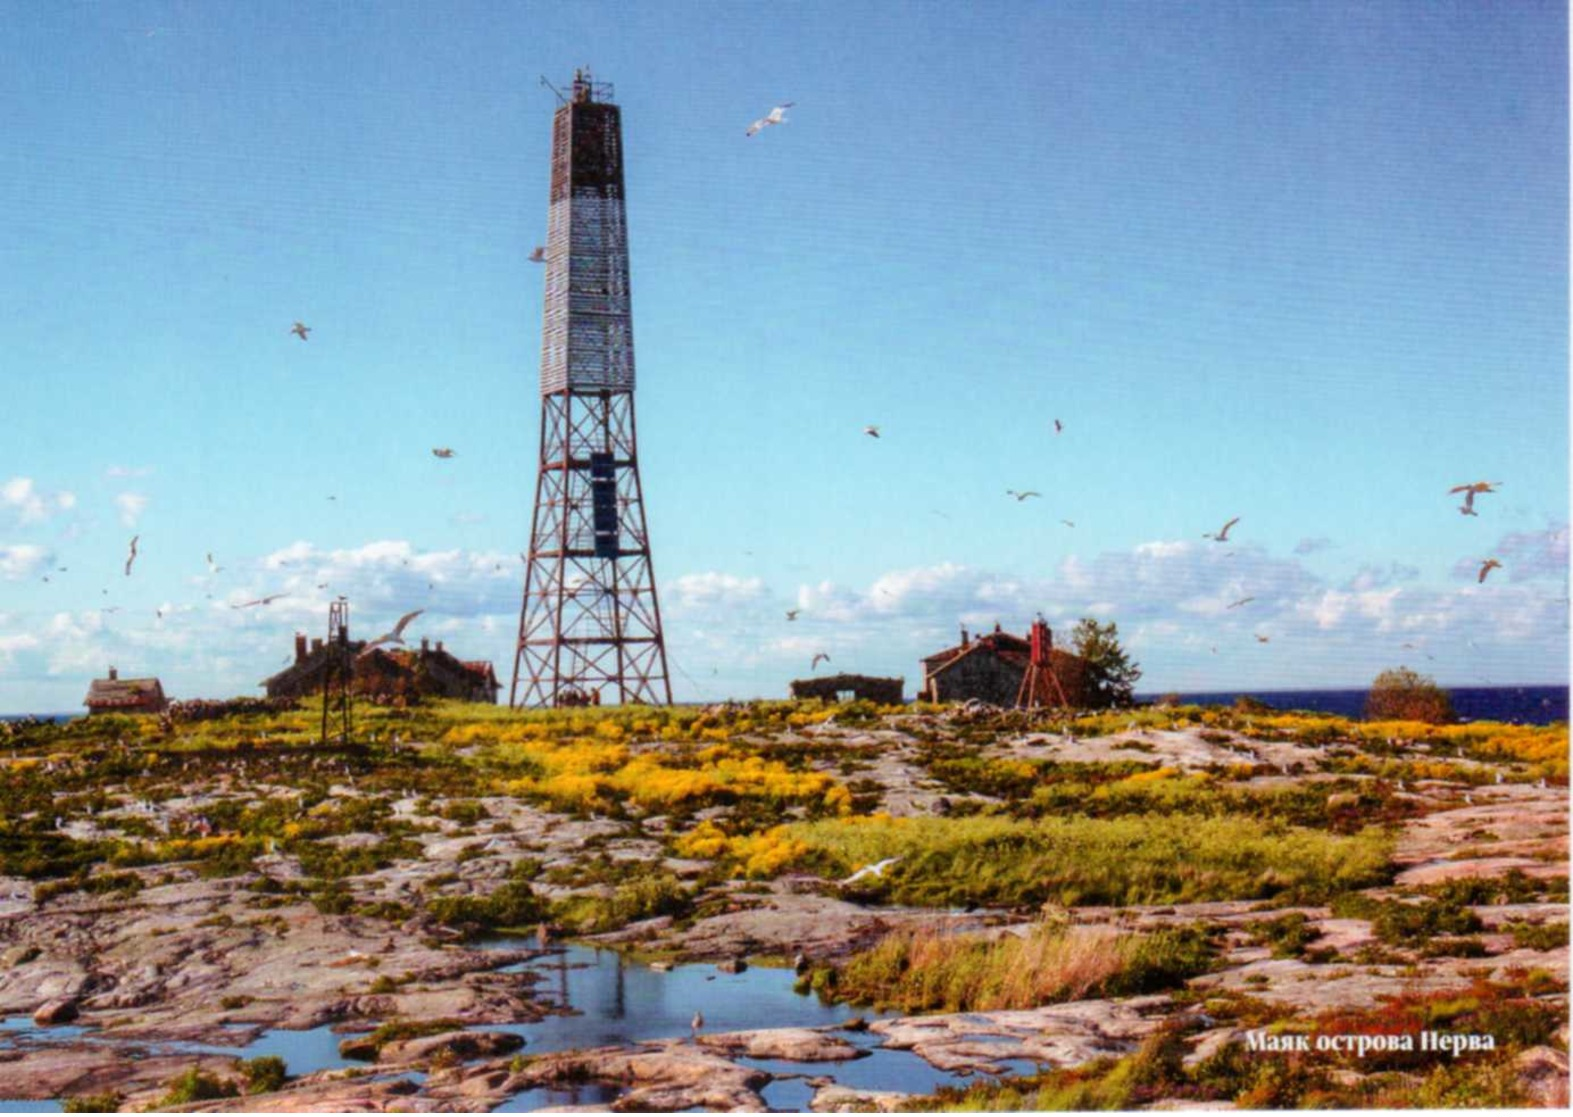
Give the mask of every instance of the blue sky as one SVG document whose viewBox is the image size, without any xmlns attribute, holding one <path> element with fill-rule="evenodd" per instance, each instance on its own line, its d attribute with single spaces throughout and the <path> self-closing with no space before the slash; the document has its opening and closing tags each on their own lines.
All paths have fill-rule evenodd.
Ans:
<svg viewBox="0 0 1573 1117">
<path fill-rule="evenodd" d="M 919 658 L 953 642 L 959 624 L 1021 631 L 1039 610 L 1062 632 L 1085 614 L 1116 622 L 1150 690 L 1357 685 L 1402 662 L 1452 684 L 1565 682 L 1568 668 L 1568 77 L 1566 9 L 1561 4 L 1061 4 L 0 4 L 0 339 L 8 420 L 0 462 L 0 711 L 71 709 L 109 662 L 184 697 L 252 693 L 342 591 L 360 631 L 424 606 L 415 629 L 510 676 L 535 469 L 542 272 L 525 258 L 544 236 L 553 82 L 588 64 L 623 105 L 643 479 L 676 696 L 681 700 L 780 694 L 820 650 L 840 669 L 917 678 Z M 1465 518 L 1447 489 L 1477 479 L 1503 482 Z M 790 99 L 789 124 L 745 139 L 746 124 Z M 141 536 L 133 576 L 121 574 L 130 535 Z M 290 595 L 265 608 L 230 607 L 271 592 Z M 1201 538 L 1238 515 L 1227 545 Z"/>
</svg>

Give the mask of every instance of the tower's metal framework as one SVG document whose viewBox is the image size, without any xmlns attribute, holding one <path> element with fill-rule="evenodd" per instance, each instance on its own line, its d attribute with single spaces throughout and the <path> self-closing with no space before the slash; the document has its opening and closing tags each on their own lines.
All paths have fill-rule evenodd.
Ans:
<svg viewBox="0 0 1573 1117">
<path fill-rule="evenodd" d="M 610 86 L 578 71 L 569 97 L 556 111 L 553 128 L 540 385 L 542 405 L 539 465 L 510 705 L 555 706 L 606 702 L 671 704 L 671 692 L 638 465 L 633 395 L 635 382 L 620 117 Z"/>
<path fill-rule="evenodd" d="M 348 744 L 351 738 L 352 720 L 352 687 L 353 665 L 348 633 L 349 611 L 347 598 L 341 596 L 330 603 L 323 688 L 323 701 L 321 741 L 325 746 L 329 740 L 330 710 L 336 710 L 339 718 L 340 743 Z"/>
</svg>

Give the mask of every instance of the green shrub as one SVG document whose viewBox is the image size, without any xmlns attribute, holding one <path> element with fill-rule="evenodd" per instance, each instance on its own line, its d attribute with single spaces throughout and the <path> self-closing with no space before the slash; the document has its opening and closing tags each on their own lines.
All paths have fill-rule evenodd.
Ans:
<svg viewBox="0 0 1573 1117">
<path fill-rule="evenodd" d="M 1306 946 L 1320 935 L 1302 912 L 1292 912 L 1267 920 L 1255 921 L 1246 924 L 1245 928 L 1256 944 L 1269 946 L 1273 958 L 1290 958 L 1299 957 Z"/>
<path fill-rule="evenodd" d="M 212 1076 L 194 1066 L 168 1083 L 168 1091 L 157 1104 L 158 1108 L 166 1108 L 198 1102 L 237 1096 L 239 1091 L 235 1083 Z"/>
<path fill-rule="evenodd" d="M 1569 944 L 1569 923 L 1565 921 L 1535 925 L 1531 924 L 1517 923 L 1510 924 L 1508 928 L 1513 935 L 1515 946 L 1526 949 L 1545 951 L 1567 948 Z"/>
<path fill-rule="evenodd" d="M 1366 700 L 1364 714 L 1367 720 L 1377 721 L 1396 720 L 1420 721 L 1430 724 L 1447 724 L 1456 720 L 1449 694 L 1430 678 L 1405 667 L 1382 671 L 1373 682 Z"/>
<path fill-rule="evenodd" d="M 124 1099 L 119 1092 L 111 1090 L 99 1093 L 66 1098 L 62 1102 L 62 1111 L 68 1113 L 109 1113 L 118 1111 Z"/>
<path fill-rule="evenodd" d="M 281 1088 L 286 1080 L 287 1076 L 285 1061 L 280 1056 L 260 1056 L 243 1062 L 240 1067 L 246 1082 L 246 1094 L 251 1095 L 273 1092 Z"/>
</svg>

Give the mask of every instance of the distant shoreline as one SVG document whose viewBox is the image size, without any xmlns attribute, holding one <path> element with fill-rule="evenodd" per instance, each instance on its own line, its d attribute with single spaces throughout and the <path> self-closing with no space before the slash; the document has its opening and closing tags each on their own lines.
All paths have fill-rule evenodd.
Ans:
<svg viewBox="0 0 1573 1117">
<path fill-rule="evenodd" d="M 1446 687 L 1462 720 L 1517 721 L 1536 725 L 1568 720 L 1569 688 L 1567 684 L 1515 684 L 1502 686 Z M 1368 688 L 1244 689 L 1209 691 L 1158 691 L 1137 693 L 1136 702 L 1148 704 L 1173 694 L 1182 704 L 1232 706 L 1239 697 L 1250 697 L 1282 711 L 1300 710 L 1360 718 Z M 17 721 L 32 717 L 61 722 L 86 715 L 82 712 L 53 712 L 45 713 L 0 713 L 0 721 Z M 707 705 L 702 702 L 679 705 Z"/>
</svg>

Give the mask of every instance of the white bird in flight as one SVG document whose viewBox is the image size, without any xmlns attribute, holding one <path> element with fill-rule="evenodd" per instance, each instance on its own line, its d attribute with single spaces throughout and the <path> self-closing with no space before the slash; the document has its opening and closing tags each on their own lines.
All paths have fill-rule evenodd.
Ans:
<svg viewBox="0 0 1573 1117">
<path fill-rule="evenodd" d="M 1450 494 L 1464 492 L 1464 503 L 1459 508 L 1459 513 L 1474 516 L 1478 515 L 1474 508 L 1474 498 L 1477 494 L 1495 492 L 1495 487 L 1503 482 L 1486 482 L 1482 481 L 1455 486 L 1449 490 Z"/>
<path fill-rule="evenodd" d="M 880 437 L 879 427 L 875 425 L 869 425 L 864 428 L 865 434 L 876 439 Z"/>
<path fill-rule="evenodd" d="M 1479 570 L 1477 581 L 1479 583 L 1483 583 L 1492 569 L 1500 568 L 1502 564 L 1494 558 L 1488 558 L 1482 565 Z"/>
<path fill-rule="evenodd" d="M 268 595 L 258 599 L 231 606 L 232 609 L 241 609 L 256 606 L 265 606 L 276 600 L 288 596 L 288 594 L 282 593 Z"/>
<path fill-rule="evenodd" d="M 124 572 L 127 577 L 131 574 L 132 565 L 138 553 L 137 548 L 140 535 L 136 535 L 130 540 L 128 557 L 125 563 Z"/>
<path fill-rule="evenodd" d="M 206 556 L 207 565 L 211 574 L 215 574 L 222 571 L 222 567 L 216 564 L 216 563 L 210 551 Z"/>
<path fill-rule="evenodd" d="M 1227 540 L 1229 532 L 1233 525 L 1239 522 L 1240 517 L 1235 517 L 1227 522 L 1219 532 L 1215 533 L 1204 533 L 1202 537 L 1214 539 L 1215 541 L 1222 542 Z"/>
<path fill-rule="evenodd" d="M 869 876 L 876 877 L 882 876 L 885 870 L 901 860 L 899 856 L 882 860 L 858 870 L 838 883 L 842 885 L 849 885 Z"/>
<path fill-rule="evenodd" d="M 831 661 L 829 655 L 821 652 L 814 655 L 811 664 L 811 670 L 816 669 L 821 660 L 827 662 Z"/>
<path fill-rule="evenodd" d="M 794 106 L 795 102 L 787 102 L 776 106 L 764 117 L 757 120 L 750 125 L 746 131 L 746 137 L 752 137 L 767 127 L 786 123 L 785 114 L 786 109 Z"/>
<path fill-rule="evenodd" d="M 1006 490 L 1006 495 L 1013 496 L 1019 503 L 1031 497 L 1041 497 L 1041 493 L 1032 490 L 1019 492 L 1014 490 Z"/>
<path fill-rule="evenodd" d="M 402 616 L 395 625 L 392 630 L 368 642 L 360 654 L 364 655 L 379 645 L 386 643 L 393 643 L 404 644 L 402 633 L 411 621 L 426 610 L 418 609 Z"/>
<path fill-rule="evenodd" d="M 432 449 L 433 455 L 440 459 L 450 459 L 455 456 L 455 452 L 451 448 L 443 447 Z"/>
<path fill-rule="evenodd" d="M 295 321 L 290 332 L 296 335 L 303 341 L 309 340 L 308 335 L 311 328 L 299 321 Z"/>
</svg>

